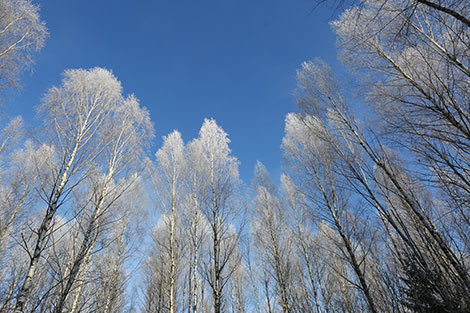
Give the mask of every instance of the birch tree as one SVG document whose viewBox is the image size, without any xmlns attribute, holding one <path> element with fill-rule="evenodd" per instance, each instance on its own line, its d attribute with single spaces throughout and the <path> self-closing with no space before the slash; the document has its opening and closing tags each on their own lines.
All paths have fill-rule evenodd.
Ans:
<svg viewBox="0 0 470 313">
<path fill-rule="evenodd" d="M 318 261 L 321 255 L 317 241 L 320 236 L 315 236 L 314 230 L 316 225 L 315 220 L 316 214 L 310 212 L 304 195 L 295 184 L 289 176 L 282 174 L 281 179 L 282 192 L 284 199 L 283 204 L 292 217 L 292 231 L 297 252 L 299 256 L 299 267 L 298 271 L 304 281 L 304 293 L 308 308 L 313 311 L 314 307 L 317 313 L 323 313 L 322 306 L 326 307 L 329 305 L 321 305 L 327 302 L 321 292 L 322 284 L 328 283 L 320 279 L 319 272 L 326 272 L 325 265 Z"/>
<path fill-rule="evenodd" d="M 204 160 L 202 156 L 203 151 L 202 147 L 197 140 L 193 140 L 185 147 L 185 154 L 187 161 L 187 166 L 188 170 L 186 178 L 187 195 L 182 216 L 182 220 L 188 238 L 187 248 L 189 252 L 188 267 L 188 312 L 197 313 L 200 308 L 203 308 L 204 303 L 202 303 L 204 284 L 199 282 L 203 280 L 200 274 L 200 263 L 203 245 L 206 241 L 206 237 L 208 229 L 206 221 L 201 211 L 204 200 L 207 183 L 204 166 Z"/>
<path fill-rule="evenodd" d="M 13 86 L 17 86 L 19 78 L 19 74 L 32 65 L 34 52 L 39 51 L 43 46 L 48 33 L 44 22 L 40 20 L 39 13 L 39 7 L 28 0 L 2 0 L 0 3 L 0 90 Z"/>
<path fill-rule="evenodd" d="M 236 201 L 238 178 L 238 162 L 236 158 L 230 155 L 229 140 L 226 133 L 216 124 L 215 120 L 205 120 L 200 130 L 199 136 L 195 141 L 195 145 L 199 145 L 203 179 L 207 182 L 203 190 L 203 201 L 201 205 L 201 211 L 208 222 L 211 248 L 206 252 L 206 257 L 202 264 L 204 277 L 211 289 L 214 313 L 224 312 L 224 288 L 232 275 L 232 271 L 228 265 L 230 260 L 237 257 L 235 253 L 238 246 L 239 231 L 233 223 L 241 212 L 237 212 Z"/>
<path fill-rule="evenodd" d="M 292 238 L 291 234 L 287 225 L 287 217 L 277 195 L 276 188 L 264 166 L 260 163 L 257 163 L 255 171 L 254 187 L 256 191 L 256 195 L 254 202 L 256 213 L 251 226 L 254 234 L 254 242 L 261 257 L 265 262 L 267 267 L 267 271 L 275 282 L 275 288 L 272 293 L 279 295 L 279 304 L 283 313 L 287 313 L 294 312 L 294 297 L 292 293 L 294 264 L 292 257 L 293 253 Z"/>
<path fill-rule="evenodd" d="M 157 205 L 160 209 L 168 218 L 168 243 L 160 248 L 168 249 L 168 261 L 170 266 L 167 279 L 168 283 L 167 291 L 168 293 L 168 312 L 175 313 L 176 309 L 178 276 L 177 275 L 180 270 L 181 257 L 183 246 L 183 241 L 181 237 L 181 211 L 185 195 L 184 189 L 185 185 L 186 162 L 185 158 L 183 141 L 179 132 L 175 131 L 164 138 L 163 147 L 156 152 L 157 164 L 157 168 L 156 173 L 152 174 L 154 184 L 154 188 L 157 194 Z"/>
<path fill-rule="evenodd" d="M 369 312 L 379 312 L 368 281 L 365 274 L 367 270 L 360 264 L 365 264 L 356 247 L 360 247 L 362 238 L 353 232 L 355 221 L 349 218 L 354 214 L 349 207 L 349 194 L 341 185 L 341 176 L 336 175 L 336 162 L 334 153 L 326 139 L 329 135 L 328 131 L 319 118 L 308 116 L 302 119 L 299 115 L 289 114 L 286 119 L 286 132 L 283 142 L 283 146 L 286 159 L 298 179 L 298 183 L 302 186 L 302 192 L 310 201 L 312 209 L 318 207 L 318 216 L 329 223 L 338 234 L 340 251 L 351 267 L 358 281 L 357 285 L 362 292 L 368 307 Z M 353 236 L 357 237 L 358 244 L 353 241 Z"/>
<path fill-rule="evenodd" d="M 103 173 L 99 170 L 97 175 L 89 175 L 91 191 L 89 203 L 91 207 L 90 216 L 86 219 L 86 225 L 79 251 L 74 260 L 54 312 L 59 313 L 63 310 L 67 297 L 75 282 L 77 276 L 84 261 L 92 251 L 96 242 L 100 238 L 105 217 L 116 214 L 113 210 L 123 209 L 115 204 L 136 182 L 140 171 L 138 164 L 144 152 L 149 139 L 153 137 L 153 127 L 147 112 L 145 108 L 141 108 L 136 98 L 132 95 L 125 99 L 121 96 L 112 109 L 112 115 L 105 121 L 102 136 L 103 141 L 101 153 L 96 160 L 98 166 L 102 163 Z"/>
<path fill-rule="evenodd" d="M 122 98 L 120 82 L 109 71 L 98 68 L 88 70 L 66 70 L 60 87 L 52 87 L 46 94 L 42 103 L 39 107 L 39 111 L 44 118 L 44 132 L 49 134 L 49 143 L 56 151 L 55 162 L 39 191 L 40 195 L 46 206 L 45 214 L 39 227 L 35 230 L 36 238 L 31 254 L 27 272 L 20 287 L 17 297 L 15 312 L 24 312 L 26 298 L 31 294 L 32 282 L 36 272 L 38 263 L 44 251 L 47 247 L 47 241 L 51 233 L 51 225 L 57 210 L 66 203 L 68 196 L 79 183 L 88 176 L 93 164 L 97 161 L 105 148 L 117 151 L 109 160 L 113 165 L 122 159 L 120 148 L 129 138 L 123 137 L 123 142 L 118 136 L 115 141 L 106 141 L 106 134 L 105 127 L 109 127 L 113 114 L 118 114 L 116 109 Z M 116 168 L 110 167 L 113 174 Z"/>
<path fill-rule="evenodd" d="M 408 15 L 398 14 L 402 4 L 391 2 L 382 8 L 377 8 L 380 3 L 367 5 L 363 11 L 366 15 L 355 21 L 358 16 L 357 9 L 351 9 L 345 13 L 334 27 L 340 39 L 343 55 L 350 53 L 350 58 L 343 58 L 348 65 L 354 68 L 363 68 L 363 73 L 374 77 L 374 81 L 363 81 L 367 86 L 371 107 L 375 108 L 383 119 L 382 128 L 389 134 L 388 138 L 401 143 L 411 153 L 416 156 L 416 163 L 421 175 L 420 180 L 437 187 L 444 196 L 455 218 L 459 220 L 458 224 L 467 225 L 468 211 L 464 208 L 469 190 L 466 177 L 469 169 L 468 160 L 468 78 L 470 74 L 468 59 L 468 46 L 469 30 L 458 19 L 446 13 L 424 5 L 416 6 L 417 10 Z M 468 4 L 465 0 L 458 3 L 446 1 L 439 4 L 468 15 Z M 362 62 L 366 53 L 372 62 L 368 66 Z M 462 228 L 457 235 L 462 236 L 462 242 L 468 242 Z M 359 25 L 369 23 L 374 30 L 368 30 Z M 386 20 L 392 21 L 384 29 L 383 25 Z M 399 26 L 406 22 L 406 32 Z"/>
<path fill-rule="evenodd" d="M 459 311 L 468 309 L 468 266 L 465 256 L 468 252 L 468 212 L 467 208 L 468 182 L 466 178 L 468 170 L 468 86 L 469 70 L 468 56 L 469 20 L 468 1 L 418 1 L 412 2 L 373 1 L 364 3 L 364 7 L 347 10 L 333 26 L 339 37 L 342 57 L 346 64 L 357 70 L 367 92 L 367 100 L 381 118 L 382 142 L 387 140 L 406 153 L 413 156 L 413 163 L 404 161 L 405 157 L 387 152 L 382 154 L 382 161 L 377 160 L 380 176 L 388 182 L 381 180 L 379 184 L 389 203 L 409 215 L 404 222 L 415 231 L 408 235 L 419 242 L 418 237 L 426 238 L 419 248 L 415 248 L 411 260 L 406 260 L 404 266 L 415 279 L 407 280 L 407 284 L 413 281 L 422 287 L 410 285 L 408 290 L 421 289 L 427 290 L 425 294 L 411 296 L 410 304 L 419 312 L 429 306 L 435 309 Z M 430 195 L 438 192 L 443 202 Z M 446 290 L 456 290 L 449 295 Z M 447 216 L 441 220 L 437 215 Z M 393 195 L 389 192 L 392 185 Z M 426 190 L 428 186 L 434 191 Z"/>
<path fill-rule="evenodd" d="M 468 271 L 460 253 L 461 247 L 449 237 L 449 223 L 445 227 L 434 218 L 437 208 L 422 180 L 417 179 L 416 172 L 408 168 L 406 162 L 384 145 L 384 138 L 377 137 L 377 133 L 362 126 L 356 118 L 341 93 L 337 83 L 325 65 L 320 63 L 310 63 L 304 65 L 304 71 L 300 73 L 305 93 L 301 102 L 306 112 L 315 113 L 317 121 L 326 120 L 333 128 L 324 142 L 329 144 L 334 154 L 338 156 L 342 166 L 337 169 L 361 196 L 376 210 L 377 216 L 384 226 L 383 231 L 388 235 L 395 260 L 401 263 L 402 272 L 406 270 L 410 255 L 414 265 L 419 267 L 422 273 L 428 273 L 420 278 L 433 279 L 435 271 L 440 272 L 439 277 L 445 277 L 444 280 L 427 281 L 435 288 L 427 289 L 429 302 L 421 307 L 449 307 L 460 310 L 465 308 L 466 288 L 462 284 L 467 279 Z M 452 296 L 446 292 L 449 290 L 460 290 Z M 402 302 L 406 303 L 405 295 Z"/>
</svg>

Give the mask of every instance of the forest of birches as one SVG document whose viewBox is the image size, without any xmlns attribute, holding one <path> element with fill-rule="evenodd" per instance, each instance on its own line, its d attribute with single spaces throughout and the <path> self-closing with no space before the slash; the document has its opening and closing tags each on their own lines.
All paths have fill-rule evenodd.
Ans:
<svg viewBox="0 0 470 313">
<path fill-rule="evenodd" d="M 303 63 L 297 72 L 296 113 L 287 114 L 282 142 L 283 160 L 280 182 L 273 181 L 262 163 L 256 164 L 252 183 L 239 180 L 237 158 L 231 154 L 228 136 L 213 118 L 204 120 L 197 138 L 185 143 L 177 130 L 166 136 L 155 155 L 148 153 L 155 134 L 149 114 L 134 95 L 123 96 L 120 82 L 108 69 L 65 69 L 60 85 L 47 89 L 36 110 L 42 126 L 29 127 L 20 117 L 2 117 L 0 140 L 0 312 L 103 313 L 136 312 L 238 313 L 429 312 L 470 312 L 470 2 L 466 0 L 366 0 L 354 3 L 331 3 L 341 11 L 331 26 L 336 35 L 340 58 L 346 70 L 340 78 L 320 59 Z M 19 87 L 21 74 L 32 67 L 34 54 L 44 46 L 48 32 L 37 5 L 28 0 L 0 0 L 0 87 L 2 92 Z M 1 106 L 9 106 L 5 96 Z"/>
</svg>

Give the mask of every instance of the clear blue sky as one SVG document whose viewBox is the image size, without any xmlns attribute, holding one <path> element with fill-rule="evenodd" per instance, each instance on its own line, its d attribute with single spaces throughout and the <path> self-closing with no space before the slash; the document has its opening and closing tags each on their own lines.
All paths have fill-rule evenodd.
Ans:
<svg viewBox="0 0 470 313">
<path fill-rule="evenodd" d="M 296 70 L 302 62 L 320 57 L 330 64 L 336 64 L 335 38 L 328 24 L 332 11 L 320 8 L 312 12 L 313 2 L 309 0 L 176 0 L 133 1 L 105 0 L 41 0 L 41 17 L 47 24 L 50 34 L 45 47 L 35 58 L 34 74 L 26 73 L 22 78 L 23 89 L 11 95 L 3 110 L 10 115 L 23 115 L 27 123 L 34 119 L 34 107 L 48 88 L 59 83 L 64 69 L 100 66 L 111 70 L 123 84 L 125 94 L 134 93 L 149 110 L 158 135 L 152 150 L 153 154 L 161 145 L 161 137 L 176 129 L 182 132 L 185 142 L 195 137 L 205 117 L 214 117 L 230 136 L 233 154 L 241 161 L 240 171 L 243 181 L 250 183 L 256 159 L 262 161 L 274 177 L 278 178 L 282 159 L 280 147 L 286 113 L 296 110 L 292 94 L 294 90 Z"/>
</svg>

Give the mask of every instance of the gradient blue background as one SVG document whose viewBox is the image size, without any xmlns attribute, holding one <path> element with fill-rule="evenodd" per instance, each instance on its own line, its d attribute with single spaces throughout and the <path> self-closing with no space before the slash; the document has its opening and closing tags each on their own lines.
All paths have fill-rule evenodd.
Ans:
<svg viewBox="0 0 470 313">
<path fill-rule="evenodd" d="M 240 161 L 241 178 L 249 184 L 256 160 L 262 161 L 277 180 L 282 162 L 280 145 L 284 130 L 284 118 L 287 113 L 296 110 L 293 97 L 296 72 L 302 62 L 320 57 L 333 66 L 337 65 L 334 36 L 328 24 L 332 17 L 332 9 L 323 7 L 313 10 L 315 4 L 309 0 L 160 0 L 156 1 L 76 0 L 40 0 L 42 19 L 46 22 L 50 35 L 43 50 L 35 56 L 34 73 L 28 72 L 22 76 L 22 90 L 10 92 L 2 111 L 9 116 L 22 115 L 27 123 L 34 124 L 34 107 L 48 88 L 59 83 L 64 69 L 102 67 L 112 70 L 123 85 L 125 94 L 134 93 L 149 110 L 157 135 L 152 154 L 161 146 L 161 137 L 178 128 L 186 142 L 196 136 L 204 118 L 214 118 L 230 136 L 232 152 Z"/>
</svg>

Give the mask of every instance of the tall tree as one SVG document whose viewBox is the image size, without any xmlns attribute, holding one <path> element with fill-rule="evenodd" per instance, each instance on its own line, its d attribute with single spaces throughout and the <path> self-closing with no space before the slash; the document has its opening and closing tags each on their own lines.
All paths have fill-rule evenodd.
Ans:
<svg viewBox="0 0 470 313">
<path fill-rule="evenodd" d="M 59 313 L 63 311 L 65 303 L 83 263 L 88 256 L 93 250 L 96 241 L 100 238 L 105 218 L 109 215 L 117 214 L 114 210 L 126 209 L 126 205 L 117 205 L 117 201 L 125 195 L 138 179 L 139 172 L 143 170 L 140 165 L 140 160 L 144 155 L 149 139 L 153 138 L 153 127 L 150 121 L 149 114 L 145 108 L 141 108 L 137 100 L 133 95 L 125 99 L 121 96 L 111 109 L 112 115 L 105 121 L 102 136 L 102 145 L 100 153 L 95 161 L 97 166 L 103 167 L 103 171 L 98 169 L 96 175 L 89 175 L 90 181 L 90 197 L 88 202 L 91 207 L 90 217 L 85 218 L 86 224 L 82 226 L 84 230 L 83 238 L 80 244 L 80 248 L 74 260 L 59 299 L 53 312 Z M 117 234 L 120 238 L 124 233 Z M 122 242 L 122 238 L 117 240 Z"/>
<path fill-rule="evenodd" d="M 402 207 L 400 217 L 407 212 L 406 224 L 416 230 L 409 235 L 416 241 L 423 237 L 423 244 L 410 255 L 405 253 L 403 266 L 411 276 L 407 283 L 415 282 L 418 277 L 429 280 L 420 282 L 421 286 L 432 286 L 432 288 L 421 288 L 429 293 L 421 299 L 435 299 L 421 307 L 442 307 L 455 311 L 468 310 L 469 291 L 468 287 L 469 269 L 464 257 L 468 252 L 468 220 L 467 199 L 469 190 L 468 179 L 469 109 L 468 82 L 470 71 L 468 43 L 469 36 L 468 1 L 426 1 L 402 2 L 390 1 L 367 1 L 361 9 L 353 8 L 345 12 L 334 25 L 339 38 L 344 62 L 354 69 L 361 69 L 358 73 L 366 88 L 369 102 L 381 118 L 382 142 L 387 141 L 410 155 L 399 158 L 391 153 L 382 154 L 382 160 L 376 159 L 376 163 L 385 182 L 381 181 L 383 193 L 397 206 L 397 199 Z M 440 194 L 445 203 L 440 204 L 426 191 L 427 187 Z M 420 303 L 416 293 L 411 303 Z M 402 160 L 409 158 L 413 156 L 413 163 Z M 410 284 L 409 291 L 417 288 Z M 440 220 L 436 215 L 447 216 Z M 434 250 L 423 249 L 426 245 Z"/>
<path fill-rule="evenodd" d="M 93 165 L 106 155 L 111 156 L 107 161 L 111 165 L 108 169 L 112 179 L 116 170 L 120 169 L 121 162 L 127 158 L 128 153 L 124 154 L 122 147 L 129 148 L 133 143 L 129 141 L 134 139 L 133 135 L 128 137 L 129 126 L 134 126 L 134 121 L 125 116 L 137 117 L 141 120 L 145 120 L 145 116 L 131 114 L 136 107 L 133 99 L 126 105 L 122 105 L 121 84 L 109 71 L 99 68 L 89 70 L 69 70 L 64 72 L 64 78 L 60 87 L 52 87 L 47 93 L 42 104 L 39 108 L 39 112 L 44 115 L 44 130 L 48 137 L 49 142 L 54 148 L 56 152 L 55 163 L 50 169 L 50 173 L 39 190 L 40 194 L 46 205 L 45 214 L 39 227 L 35 232 L 36 240 L 30 255 L 30 260 L 27 272 L 17 296 L 15 312 L 23 312 L 25 308 L 25 302 L 31 291 L 33 281 L 41 255 L 47 247 L 47 241 L 50 236 L 52 223 L 57 211 L 67 200 L 68 196 L 88 175 L 94 169 Z M 123 106 L 130 110 L 131 115 L 120 113 Z M 103 196 L 101 192 L 97 197 L 97 203 L 103 202 Z M 112 120 L 116 116 L 117 126 L 112 126 Z M 124 126 L 118 132 L 114 132 L 118 126 Z M 111 131 L 116 137 L 108 137 Z M 104 154 L 103 151 L 113 151 L 109 154 Z"/>
<path fill-rule="evenodd" d="M 435 287 L 429 290 L 428 299 L 435 299 L 436 303 L 446 303 L 442 306 L 429 303 L 424 306 L 434 308 L 442 307 L 465 310 L 467 294 L 465 282 L 468 278 L 468 270 L 461 256 L 462 244 L 465 245 L 465 241 L 457 242 L 452 240 L 449 233 L 449 225 L 440 224 L 435 216 L 437 208 L 427 189 L 428 180 L 424 180 L 417 175 L 418 171 L 407 168 L 410 163 L 405 162 L 397 153 L 393 153 L 384 144 L 387 137 L 379 137 L 377 133 L 364 127 L 355 117 L 340 91 L 339 85 L 325 65 L 320 62 L 304 64 L 304 70 L 299 73 L 302 82 L 301 86 L 303 94 L 300 102 L 305 112 L 316 116 L 307 116 L 307 120 L 313 118 L 324 128 L 328 125 L 328 132 L 322 131 L 311 132 L 315 139 L 330 146 L 330 151 L 339 158 L 341 165 L 337 170 L 371 206 L 377 210 L 377 216 L 384 224 L 384 231 L 388 236 L 397 262 L 401 263 L 402 273 L 406 272 L 410 256 L 414 265 L 419 267 L 423 273 L 429 274 L 414 276 L 433 280 L 426 282 Z M 446 279 L 432 279 L 438 276 Z M 434 275 L 435 270 L 440 274 Z M 438 184 L 433 186 L 440 188 Z M 413 269 L 411 273 L 417 273 Z"/>
<path fill-rule="evenodd" d="M 151 174 L 157 196 L 157 206 L 163 214 L 163 221 L 168 224 L 165 229 L 169 232 L 166 243 L 159 248 L 167 249 L 169 268 L 167 275 L 165 279 L 168 283 L 166 290 L 168 302 L 167 306 L 169 313 L 175 313 L 176 309 L 178 278 L 178 272 L 181 272 L 180 266 L 183 246 L 183 242 L 181 234 L 181 210 L 186 196 L 185 189 L 185 183 L 186 163 L 184 146 L 183 141 L 179 132 L 175 131 L 164 138 L 163 147 L 156 152 L 157 166 L 155 173 Z"/>
<path fill-rule="evenodd" d="M 236 197 L 239 182 L 238 175 L 238 162 L 236 158 L 230 155 L 231 151 L 228 145 L 230 141 L 226 133 L 216 124 L 215 120 L 206 119 L 200 130 L 199 135 L 194 144 L 199 146 L 201 171 L 205 181 L 201 210 L 209 225 L 209 235 L 211 239 L 211 248 L 205 251 L 207 257 L 203 262 L 204 278 L 209 285 L 212 293 L 213 307 L 214 313 L 224 312 L 224 288 L 229 281 L 234 268 L 228 266 L 230 261 L 238 257 L 235 253 L 239 243 L 240 225 L 234 224 L 238 216 L 243 216 L 237 209 Z"/>
<path fill-rule="evenodd" d="M 199 308 L 205 306 L 202 302 L 204 283 L 198 283 L 202 280 L 200 273 L 201 258 L 203 245 L 206 241 L 206 234 L 208 230 L 207 224 L 201 211 L 205 196 L 204 192 L 207 185 L 207 181 L 204 172 L 204 160 L 201 155 L 203 151 L 201 146 L 196 139 L 186 145 L 185 153 L 188 170 L 186 180 L 187 196 L 182 217 L 182 221 L 188 238 L 187 247 L 189 252 L 188 267 L 188 312 L 197 313 Z"/>
<path fill-rule="evenodd" d="M 286 119 L 286 132 L 283 142 L 284 154 L 289 165 L 294 173 L 302 192 L 311 204 L 311 210 L 318 208 L 317 216 L 330 224 L 337 233 L 338 240 L 337 245 L 343 257 L 349 264 L 357 280 L 357 285 L 362 292 L 368 307 L 369 312 L 377 313 L 379 311 L 366 276 L 365 262 L 359 252 L 362 247 L 362 235 L 367 233 L 363 231 L 355 231 L 354 213 L 350 207 L 350 194 L 342 185 L 342 175 L 336 175 L 336 158 L 330 142 L 334 140 L 329 134 L 328 130 L 321 120 L 313 116 L 302 117 L 294 114 L 289 114 Z"/>
<path fill-rule="evenodd" d="M 33 53 L 39 50 L 43 47 L 47 34 L 45 23 L 40 20 L 39 13 L 39 7 L 28 0 L 2 0 L 0 3 L 0 90 L 13 86 L 17 86 L 20 73 L 31 65 L 33 61 Z"/>
<path fill-rule="evenodd" d="M 261 258 L 266 261 L 267 271 L 272 277 L 276 284 L 273 294 L 279 294 L 279 303 L 283 313 L 287 313 L 294 312 L 294 306 L 293 299 L 295 298 L 292 294 L 294 265 L 292 260 L 293 256 L 292 235 L 287 225 L 287 217 L 285 213 L 285 209 L 281 204 L 278 198 L 276 189 L 277 189 L 264 166 L 258 162 L 255 168 L 254 188 L 256 192 L 254 203 L 256 212 L 251 227 L 253 230 L 254 243 Z"/>
</svg>

